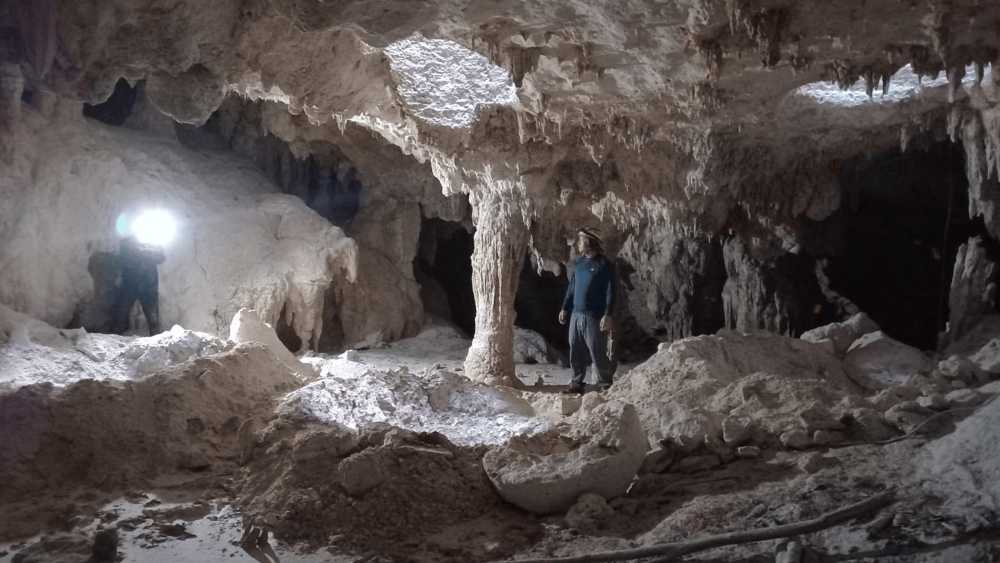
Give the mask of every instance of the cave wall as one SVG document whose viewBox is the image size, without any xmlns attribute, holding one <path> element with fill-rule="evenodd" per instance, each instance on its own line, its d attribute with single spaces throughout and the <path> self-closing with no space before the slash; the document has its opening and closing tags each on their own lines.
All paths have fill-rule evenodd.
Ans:
<svg viewBox="0 0 1000 563">
<path fill-rule="evenodd" d="M 489 7 L 461 3 L 317 4 L 298 0 L 161 4 L 150 1 L 0 2 L 4 33 L 0 47 L 0 155 L 10 175 L 25 179 L 36 158 L 14 139 L 36 134 L 30 113 L 51 114 L 62 100 L 97 103 L 109 97 L 121 77 L 144 88 L 132 126 L 168 139 L 172 132 L 156 114 L 197 127 L 222 108 L 219 132 L 226 145 L 248 155 L 270 134 L 286 145 L 262 149 L 266 158 L 280 155 L 281 175 L 303 173 L 292 162 L 344 157 L 355 165 L 359 182 L 358 213 L 342 224 L 362 252 L 380 255 L 365 261 L 403 295 L 384 315 L 385 335 L 406 335 L 420 323 L 419 290 L 412 269 L 421 217 L 440 217 L 477 227 L 472 274 L 477 306 L 476 339 L 470 361 L 475 376 L 500 381 L 511 376 L 511 310 L 526 251 L 542 269 L 554 273 L 572 257 L 566 241 L 584 223 L 605 230 L 608 250 L 629 271 L 630 310 L 643 330 L 669 339 L 710 330 L 721 322 L 728 326 L 795 332 L 810 322 L 795 316 L 820 293 L 830 300 L 820 277 L 799 254 L 803 221 L 824 221 L 842 205 L 838 166 L 862 151 L 883 152 L 946 119 L 948 134 L 967 146 L 970 214 L 982 217 L 985 231 L 996 240 L 995 181 L 998 158 L 997 76 L 983 80 L 984 64 L 999 60 L 993 10 L 972 2 L 928 3 L 905 8 L 890 0 L 844 5 L 810 1 L 793 10 L 758 2 L 667 4 L 642 1 L 622 11 L 588 7 L 586 18 L 551 18 L 552 8 L 517 2 Z M 476 123 L 456 131 L 422 122 L 396 88 L 401 80 L 382 48 L 419 30 L 426 37 L 452 39 L 509 70 L 518 98 L 510 107 L 480 107 Z M 927 89 L 899 104 L 830 105 L 799 97 L 798 86 L 830 81 L 847 88 L 860 79 L 871 97 L 906 63 L 919 75 L 947 74 L 951 85 Z M 371 342 L 379 330 L 358 322 L 341 322 L 342 343 Z M 336 304 L 371 301 L 346 286 Z M 969 63 L 981 74 L 972 86 L 959 85 Z M 893 22 L 853 34 L 859 21 Z M 801 283 L 780 281 L 786 266 Z M 640 24 L 657 21 L 655 33 Z"/>
<path fill-rule="evenodd" d="M 356 244 L 294 197 L 279 194 L 273 185 L 234 155 L 193 153 L 172 139 L 126 128 L 117 128 L 83 117 L 81 103 L 61 99 L 48 115 L 26 104 L 22 109 L 16 157 L 11 165 L 0 168 L 3 205 L 0 209 L 0 300 L 13 308 L 59 327 L 68 325 L 95 295 L 108 288 L 95 288 L 88 267 L 93 255 L 118 252 L 117 218 L 124 213 L 134 217 L 139 211 L 153 206 L 170 210 L 178 223 L 178 237 L 164 249 L 168 259 L 160 267 L 160 315 L 165 329 L 176 323 L 190 329 L 219 334 L 227 333 L 230 320 L 241 307 L 253 307 L 273 325 L 281 314 L 305 343 L 316 340 L 322 332 L 317 311 L 322 311 L 325 289 L 334 277 L 352 278 L 356 270 Z"/>
</svg>

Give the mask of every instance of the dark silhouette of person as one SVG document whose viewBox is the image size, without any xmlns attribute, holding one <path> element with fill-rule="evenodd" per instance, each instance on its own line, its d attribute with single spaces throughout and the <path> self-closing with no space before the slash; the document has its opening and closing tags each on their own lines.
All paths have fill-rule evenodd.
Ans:
<svg viewBox="0 0 1000 563">
<path fill-rule="evenodd" d="M 122 240 L 120 252 L 121 274 L 121 284 L 114 317 L 114 332 L 121 335 L 129 329 L 129 314 L 136 300 L 139 301 L 149 329 L 150 336 L 160 333 L 158 283 L 158 265 L 166 260 L 163 251 L 157 246 L 140 243 L 133 235 Z"/>
<path fill-rule="evenodd" d="M 597 382 L 602 392 L 611 387 L 617 365 L 609 346 L 609 336 L 613 326 L 613 315 L 615 307 L 615 267 L 602 253 L 602 241 L 598 229 L 585 227 L 578 232 L 577 247 L 582 256 L 576 261 L 558 318 L 560 324 L 569 324 L 570 360 L 573 372 L 570 388 L 565 392 L 582 394 L 585 389 L 586 366 L 593 364 L 597 372 Z"/>
</svg>

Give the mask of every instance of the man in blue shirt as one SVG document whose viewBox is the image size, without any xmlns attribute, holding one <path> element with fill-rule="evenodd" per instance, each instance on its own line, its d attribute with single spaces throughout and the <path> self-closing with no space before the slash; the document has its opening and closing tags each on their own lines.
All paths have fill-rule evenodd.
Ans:
<svg viewBox="0 0 1000 563">
<path fill-rule="evenodd" d="M 612 386 L 616 366 L 608 345 L 608 337 L 613 324 L 615 271 L 613 264 L 601 253 L 602 243 L 598 229 L 584 227 L 578 234 L 578 250 L 583 256 L 576 261 L 559 316 L 560 325 L 569 322 L 570 361 L 573 371 L 573 375 L 568 393 L 584 394 L 586 367 L 592 363 L 597 370 L 597 382 L 602 391 Z"/>
</svg>

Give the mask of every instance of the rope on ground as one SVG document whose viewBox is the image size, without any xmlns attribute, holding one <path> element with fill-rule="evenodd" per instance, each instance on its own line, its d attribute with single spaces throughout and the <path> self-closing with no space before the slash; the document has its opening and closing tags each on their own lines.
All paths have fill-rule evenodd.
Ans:
<svg viewBox="0 0 1000 563">
<path fill-rule="evenodd" d="M 797 523 L 758 529 L 727 533 L 688 541 L 657 545 L 629 550 L 591 554 L 573 557 L 524 560 L 517 560 L 513 563 L 597 563 L 654 557 L 660 557 L 651 563 L 666 563 L 684 555 L 723 546 L 750 543 L 811 533 L 830 528 L 843 522 L 890 505 L 895 501 L 895 489 L 890 489 L 858 503 L 822 515 L 818 518 Z"/>
</svg>

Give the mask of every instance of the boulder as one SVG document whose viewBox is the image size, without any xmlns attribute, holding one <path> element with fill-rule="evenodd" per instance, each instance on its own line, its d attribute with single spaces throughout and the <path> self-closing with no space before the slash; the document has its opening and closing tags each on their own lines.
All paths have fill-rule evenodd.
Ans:
<svg viewBox="0 0 1000 563">
<path fill-rule="evenodd" d="M 366 449 L 351 456 L 341 461 L 338 467 L 339 481 L 350 496 L 361 496 L 381 484 L 384 480 L 384 473 L 377 455 L 372 449 Z"/>
<path fill-rule="evenodd" d="M 994 521 L 1000 514 L 1000 401 L 991 401 L 967 418 L 957 424 L 955 431 L 940 439 L 927 443 L 916 457 L 917 476 L 923 483 L 923 488 L 945 501 L 938 510 L 944 515 L 966 522 L 967 526 L 979 527 L 985 519 Z"/>
<path fill-rule="evenodd" d="M 889 439 L 897 437 L 899 433 L 895 427 L 887 423 L 883 416 L 878 411 L 868 408 L 853 409 L 849 414 L 853 420 L 853 440 L 860 442 L 875 442 Z"/>
<path fill-rule="evenodd" d="M 607 500 L 624 495 L 646 456 L 649 444 L 634 406 L 616 400 L 596 406 L 589 416 L 580 419 L 580 424 L 565 432 L 558 428 L 546 433 L 514 438 L 505 445 L 490 451 L 483 457 L 483 465 L 488 477 L 502 498 L 523 509 L 538 514 L 565 512 L 585 493 L 594 493 Z"/>
<path fill-rule="evenodd" d="M 531 330 L 515 327 L 514 344 L 514 363 L 519 364 L 550 364 L 559 363 L 560 355 L 544 338 L 541 334 Z"/>
<path fill-rule="evenodd" d="M 987 372 L 996 373 L 1000 373 L 1000 338 L 994 338 L 987 343 L 970 357 L 970 360 L 976 364 L 981 369 Z"/>
<path fill-rule="evenodd" d="M 880 389 L 904 384 L 909 376 L 924 368 L 926 359 L 920 350 L 897 341 L 880 331 L 875 331 L 858 338 L 850 347 L 844 359 L 845 364 L 853 379 L 859 384 L 869 389 Z"/>
<path fill-rule="evenodd" d="M 865 314 L 861 312 L 854 315 L 846 321 L 827 325 L 804 332 L 800 337 L 803 341 L 820 344 L 828 340 L 832 345 L 834 354 L 843 358 L 853 343 L 860 337 L 873 332 L 879 331 L 879 326 Z"/>
</svg>

